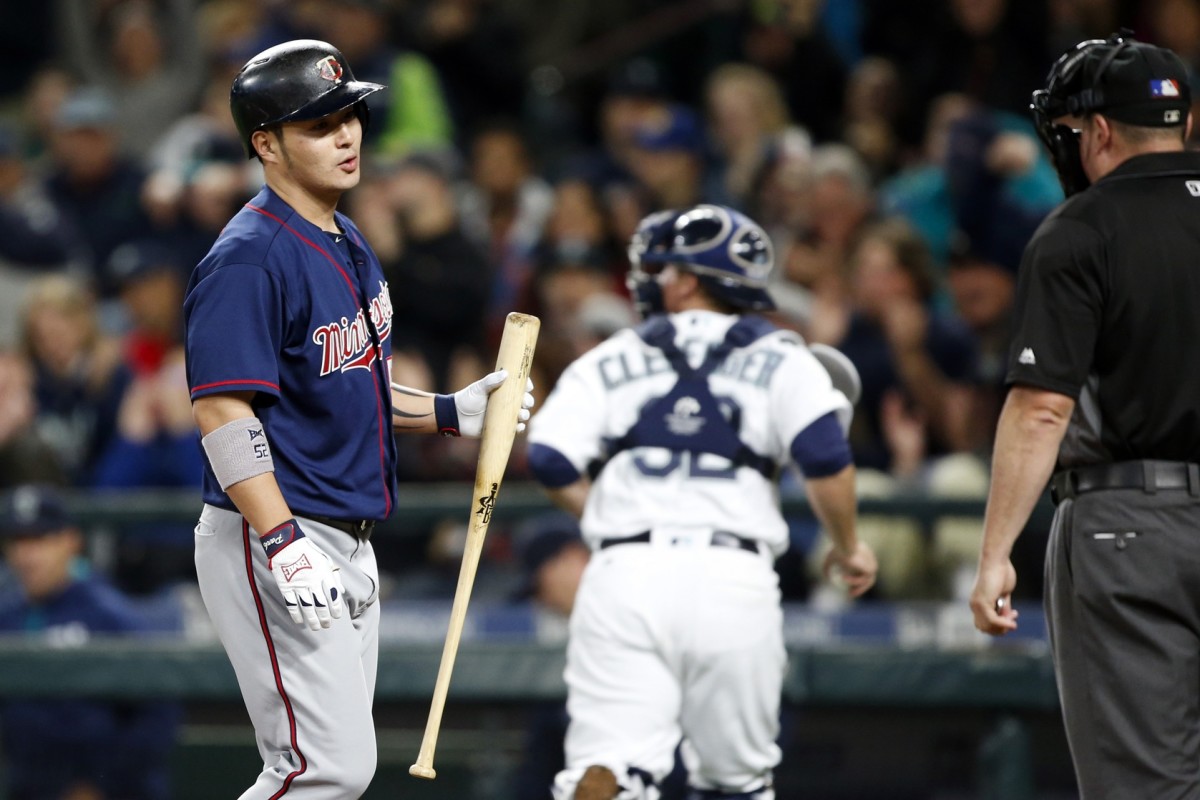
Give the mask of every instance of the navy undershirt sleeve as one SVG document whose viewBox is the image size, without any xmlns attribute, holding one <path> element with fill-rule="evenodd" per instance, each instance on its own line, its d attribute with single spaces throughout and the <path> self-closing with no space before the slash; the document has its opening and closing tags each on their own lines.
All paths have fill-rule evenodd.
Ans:
<svg viewBox="0 0 1200 800">
<path fill-rule="evenodd" d="M 544 444 L 533 443 L 528 446 L 527 455 L 528 465 L 535 478 L 544 486 L 551 489 L 562 488 L 578 481 L 582 476 L 562 453 Z"/>
<path fill-rule="evenodd" d="M 834 412 L 830 412 L 814 421 L 795 436 L 790 448 L 791 456 L 807 478 L 827 477 L 835 474 L 853 463 L 850 447 Z"/>
</svg>

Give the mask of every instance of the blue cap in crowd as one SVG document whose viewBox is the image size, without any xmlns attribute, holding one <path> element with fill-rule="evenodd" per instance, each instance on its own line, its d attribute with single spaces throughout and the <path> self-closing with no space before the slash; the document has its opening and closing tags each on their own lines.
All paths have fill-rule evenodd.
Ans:
<svg viewBox="0 0 1200 800">
<path fill-rule="evenodd" d="M 652 151 L 679 151 L 698 152 L 702 150 L 704 145 L 702 125 L 697 114 L 686 106 L 676 105 L 671 107 L 668 117 L 660 123 L 643 126 L 635 132 L 635 142 L 641 148 Z"/>
<path fill-rule="evenodd" d="M 41 536 L 68 528 L 74 524 L 59 493 L 49 486 L 26 484 L 5 492 L 0 500 L 0 537 L 18 537 Z"/>
</svg>

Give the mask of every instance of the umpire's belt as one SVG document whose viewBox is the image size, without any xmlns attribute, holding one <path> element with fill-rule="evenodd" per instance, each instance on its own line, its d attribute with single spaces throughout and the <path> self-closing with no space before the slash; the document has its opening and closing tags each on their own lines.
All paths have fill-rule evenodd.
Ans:
<svg viewBox="0 0 1200 800">
<path fill-rule="evenodd" d="M 712 532 L 708 546 L 736 548 L 757 554 L 761 552 L 759 542 L 728 531 L 718 530 Z M 633 535 L 624 537 L 600 539 L 599 549 L 604 549 L 618 545 L 639 543 L 646 544 L 651 543 L 651 531 L 644 531 Z"/>
<path fill-rule="evenodd" d="M 1149 494 L 1161 490 L 1186 489 L 1194 496 L 1200 496 L 1200 464 L 1174 461 L 1146 460 L 1136 460 L 1064 469 L 1053 475 L 1051 482 L 1051 498 L 1056 505 L 1067 499 L 1089 492 L 1110 489 L 1141 489 Z"/>
<path fill-rule="evenodd" d="M 358 539 L 365 541 L 369 539 L 376 523 L 372 520 L 341 520 L 319 515 L 302 515 L 307 518 L 322 524 L 341 530 Z"/>
</svg>

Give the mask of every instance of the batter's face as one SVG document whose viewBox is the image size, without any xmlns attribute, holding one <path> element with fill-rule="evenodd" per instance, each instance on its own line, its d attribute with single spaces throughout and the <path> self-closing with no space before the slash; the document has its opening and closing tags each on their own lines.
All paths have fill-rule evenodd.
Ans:
<svg viewBox="0 0 1200 800">
<path fill-rule="evenodd" d="M 362 126 L 354 107 L 350 106 L 326 117 L 283 124 L 274 132 L 255 133 L 255 143 L 269 177 L 317 197 L 336 197 L 357 185 L 361 177 L 360 158 Z"/>
</svg>

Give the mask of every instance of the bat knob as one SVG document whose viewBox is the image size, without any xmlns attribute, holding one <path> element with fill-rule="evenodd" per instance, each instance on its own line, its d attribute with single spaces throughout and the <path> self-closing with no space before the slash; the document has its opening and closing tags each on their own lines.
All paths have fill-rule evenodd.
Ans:
<svg viewBox="0 0 1200 800">
<path fill-rule="evenodd" d="M 436 771 L 431 767 L 427 767 L 419 764 L 415 764 L 409 767 L 409 774 L 415 777 L 427 780 L 433 780 L 436 776 Z"/>
</svg>

